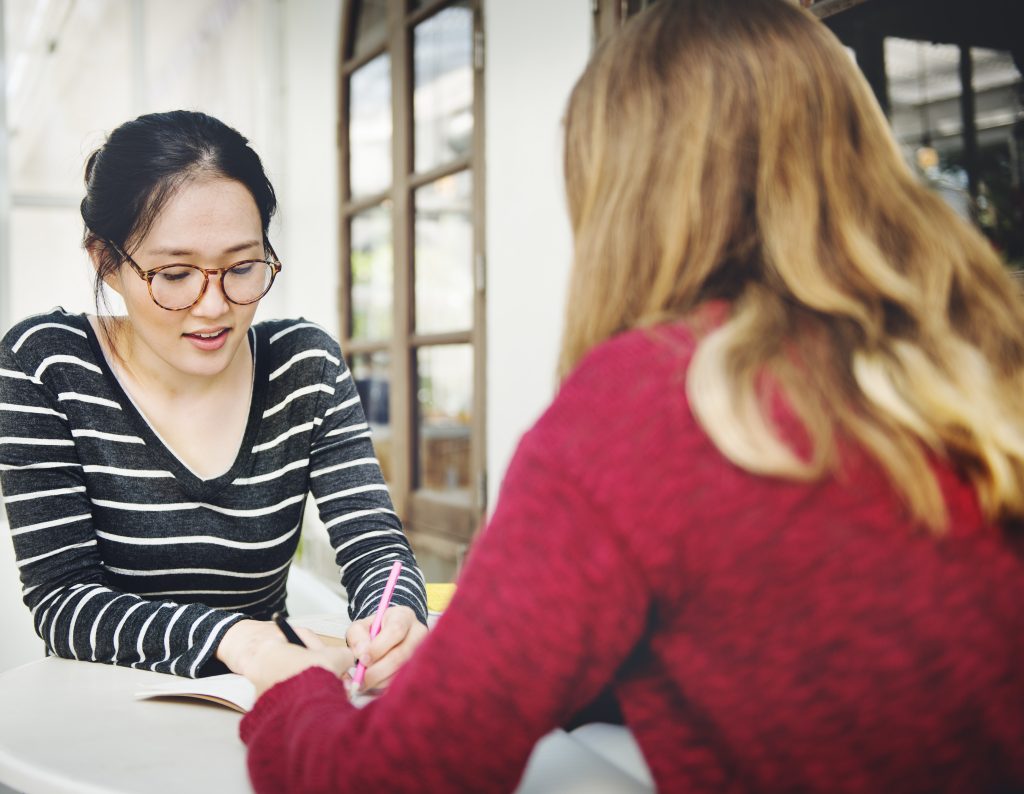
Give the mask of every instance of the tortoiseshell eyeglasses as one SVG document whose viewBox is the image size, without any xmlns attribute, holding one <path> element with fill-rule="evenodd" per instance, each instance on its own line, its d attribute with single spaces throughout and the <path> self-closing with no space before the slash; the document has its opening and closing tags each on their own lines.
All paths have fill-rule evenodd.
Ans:
<svg viewBox="0 0 1024 794">
<path fill-rule="evenodd" d="M 282 266 L 269 242 L 264 245 L 271 258 L 263 260 L 245 260 L 223 268 L 206 269 L 190 264 L 171 264 L 144 270 L 127 253 L 109 241 L 105 242 L 128 263 L 139 277 L 146 281 L 151 299 L 160 307 L 172 311 L 188 310 L 201 300 L 207 290 L 210 274 L 220 274 L 221 288 L 226 299 L 234 304 L 243 305 L 254 303 L 267 294 Z"/>
</svg>

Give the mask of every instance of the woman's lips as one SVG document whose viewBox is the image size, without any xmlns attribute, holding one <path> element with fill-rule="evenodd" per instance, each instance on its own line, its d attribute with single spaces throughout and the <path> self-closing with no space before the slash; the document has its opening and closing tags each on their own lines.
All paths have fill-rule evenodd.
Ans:
<svg viewBox="0 0 1024 794">
<path fill-rule="evenodd" d="M 228 328 L 223 328 L 216 331 L 203 331 L 183 334 L 184 337 L 200 350 L 207 351 L 215 351 L 223 347 L 226 342 L 230 329 Z"/>
</svg>

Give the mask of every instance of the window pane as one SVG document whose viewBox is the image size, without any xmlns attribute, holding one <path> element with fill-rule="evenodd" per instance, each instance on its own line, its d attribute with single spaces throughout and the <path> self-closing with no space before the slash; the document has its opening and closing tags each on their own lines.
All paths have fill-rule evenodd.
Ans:
<svg viewBox="0 0 1024 794">
<path fill-rule="evenodd" d="M 350 192 L 354 198 L 384 191 L 390 185 L 392 177 L 392 119 L 390 58 L 385 54 L 374 59 L 353 73 L 350 79 L 349 116 Z"/>
<path fill-rule="evenodd" d="M 369 424 L 371 428 L 373 445 L 386 481 L 390 482 L 393 470 L 393 459 L 394 453 L 390 422 L 389 403 L 391 374 L 390 367 L 390 355 L 385 351 L 351 356 L 350 365 L 353 379 Z"/>
<path fill-rule="evenodd" d="M 1009 52 L 982 48 L 969 49 L 974 97 L 974 146 L 965 135 L 962 101 L 960 46 L 889 37 L 883 42 L 892 126 L 906 157 L 922 181 L 940 195 L 961 217 L 973 221 L 1015 269 L 1024 265 L 1024 232 L 1015 169 L 1020 167 L 1019 143 L 1014 138 L 1015 123 L 1024 111 L 1019 91 L 1021 74 Z"/>
<path fill-rule="evenodd" d="M 350 225 L 351 255 L 350 259 L 351 275 L 351 336 L 356 339 L 385 339 L 391 336 L 392 330 L 393 267 L 392 226 L 390 206 L 384 205 L 371 208 L 353 216 Z"/>
<path fill-rule="evenodd" d="M 473 231 L 471 211 L 471 172 L 464 171 L 442 178 L 415 191 L 415 326 L 418 334 L 471 329 L 473 322 L 473 302 L 472 251 Z"/>
<path fill-rule="evenodd" d="M 976 47 L 970 49 L 972 65 L 972 84 L 975 94 L 975 120 L 978 148 L 975 166 L 977 181 L 976 219 L 980 228 L 1015 269 L 1024 268 L 1024 137 L 1024 86 L 1021 82 L 1023 63 L 1019 69 L 1011 52 Z"/>
<path fill-rule="evenodd" d="M 354 36 L 353 45 L 353 55 L 357 56 L 374 48 L 385 40 L 387 31 L 387 0 L 362 0 L 356 4 L 353 21 Z"/>
<path fill-rule="evenodd" d="M 470 441 L 472 414 L 473 350 L 470 344 L 421 347 L 417 352 L 418 451 L 417 484 L 419 488 L 446 493 L 465 498 L 469 497 L 470 475 Z"/>
<path fill-rule="evenodd" d="M 474 122 L 472 109 L 473 97 L 473 13 L 466 2 L 459 2 L 442 10 L 418 25 L 414 32 L 414 100 L 415 144 L 414 163 L 417 172 L 422 172 L 470 152 Z"/>
<path fill-rule="evenodd" d="M 889 37 L 885 39 L 884 46 L 892 128 L 907 157 L 922 179 L 936 190 L 965 218 L 970 216 L 970 200 L 967 190 L 966 172 L 949 157 L 952 153 L 962 151 L 960 107 L 959 48 L 953 45 L 937 44 Z"/>
</svg>

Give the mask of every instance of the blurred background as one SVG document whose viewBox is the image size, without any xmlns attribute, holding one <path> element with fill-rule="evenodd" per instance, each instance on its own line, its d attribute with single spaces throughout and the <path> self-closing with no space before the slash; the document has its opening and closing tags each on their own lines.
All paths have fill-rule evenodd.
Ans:
<svg viewBox="0 0 1024 794">
<path fill-rule="evenodd" d="M 145 112 L 187 107 L 213 114 L 244 133 L 261 155 L 281 201 L 270 235 L 285 268 L 256 318 L 305 316 L 338 335 L 355 376 L 389 486 L 429 581 L 451 580 L 494 497 L 515 442 L 551 397 L 571 250 L 561 185 L 561 119 L 569 91 L 597 43 L 652 0 L 0 0 L 0 332 L 26 315 L 61 305 L 69 311 L 93 311 L 90 269 L 81 247 L 79 208 L 84 160 L 119 123 Z M 913 169 L 966 218 L 979 226 L 1015 269 L 1024 266 L 1024 130 L 1021 0 L 801 0 L 838 34 L 872 85 Z M 40 649 L 22 604 L 9 541 L 0 538 L 0 636 L 15 638 L 0 648 L 0 669 L 38 656 Z M 308 514 L 300 563 L 312 578 L 337 587 L 337 570 L 317 516 Z"/>
</svg>

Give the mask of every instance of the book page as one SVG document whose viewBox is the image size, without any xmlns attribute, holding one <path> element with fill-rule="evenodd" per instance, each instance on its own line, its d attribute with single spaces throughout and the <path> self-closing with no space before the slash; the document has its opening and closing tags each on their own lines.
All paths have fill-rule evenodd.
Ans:
<svg viewBox="0 0 1024 794">
<path fill-rule="evenodd" d="M 193 698 L 220 705 L 245 713 L 251 710 L 255 703 L 256 698 L 254 685 L 246 678 L 238 674 L 228 673 L 220 675 L 197 679 L 177 678 L 169 681 L 151 685 L 134 693 L 135 699 L 180 698 Z M 377 693 L 358 693 L 350 702 L 359 709 L 374 699 Z"/>
<path fill-rule="evenodd" d="M 138 699 L 147 699 L 165 697 L 185 697 L 196 698 L 223 705 L 243 713 L 250 711 L 255 702 L 255 688 L 249 680 L 238 674 L 228 673 L 220 675 L 197 679 L 186 679 L 180 678 L 163 683 L 155 684 L 133 694 Z"/>
</svg>

